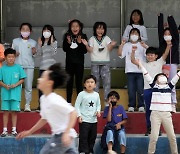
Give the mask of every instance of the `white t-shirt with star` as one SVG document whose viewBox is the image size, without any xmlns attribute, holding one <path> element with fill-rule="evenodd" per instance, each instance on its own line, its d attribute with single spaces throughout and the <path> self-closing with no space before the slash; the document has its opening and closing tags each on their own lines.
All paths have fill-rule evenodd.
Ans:
<svg viewBox="0 0 180 154">
<path fill-rule="evenodd" d="M 80 116 L 82 117 L 82 121 L 85 122 L 91 123 L 95 123 L 97 122 L 97 118 L 96 114 L 98 111 L 99 113 L 101 109 L 100 98 L 98 93 L 94 91 L 92 93 L 88 93 L 88 92 L 84 90 L 85 91 L 80 92 L 77 97 L 75 104 L 75 107 L 78 114 L 78 118 Z"/>
<path fill-rule="evenodd" d="M 65 99 L 55 93 L 52 93 L 47 96 L 44 96 L 46 95 L 41 96 L 40 101 L 41 110 L 40 112 L 41 118 L 47 120 L 51 128 L 52 134 L 58 134 L 63 133 L 66 129 L 70 119 L 70 113 L 76 109 L 68 103 L 67 102 Z M 78 136 L 73 128 L 70 131 L 70 136 L 74 137 Z"/>
</svg>

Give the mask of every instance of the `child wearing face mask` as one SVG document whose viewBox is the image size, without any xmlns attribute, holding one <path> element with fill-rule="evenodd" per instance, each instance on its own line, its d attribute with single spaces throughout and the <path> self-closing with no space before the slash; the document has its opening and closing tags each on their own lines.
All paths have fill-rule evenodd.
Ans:
<svg viewBox="0 0 180 154">
<path fill-rule="evenodd" d="M 19 38 L 15 38 L 12 43 L 12 47 L 15 51 L 16 49 L 16 64 L 18 64 L 22 66 L 27 76 L 27 79 L 26 77 L 24 82 L 25 88 L 25 98 L 26 102 L 25 103 L 25 107 L 24 111 L 28 111 L 29 112 L 31 111 L 30 107 L 30 103 L 32 99 L 32 86 L 34 74 L 34 56 L 36 52 L 36 41 L 30 38 L 30 35 L 32 31 L 32 27 L 31 24 L 27 23 L 22 23 L 19 29 L 20 31 L 20 36 Z"/>
<path fill-rule="evenodd" d="M 145 61 L 145 54 L 146 48 L 142 46 L 140 42 L 141 40 L 140 35 L 140 31 L 136 28 L 132 28 L 134 29 L 131 29 L 129 37 L 129 42 L 125 43 L 124 39 L 119 47 L 118 52 L 119 57 L 122 58 L 126 57 L 125 62 L 125 72 L 127 76 L 128 82 L 127 80 L 128 88 L 128 94 L 129 102 L 128 107 L 129 105 L 128 111 L 130 112 L 134 112 L 136 105 L 136 94 L 137 92 L 138 106 L 138 111 L 140 112 L 144 112 L 144 105 L 143 92 L 144 88 L 143 75 L 141 71 L 142 70 L 139 70 L 137 66 L 131 62 L 131 55 L 132 49 L 135 50 L 136 50 L 135 55 L 136 58 L 142 61 Z"/>
<path fill-rule="evenodd" d="M 151 125 L 151 129 L 150 140 L 148 150 L 148 154 L 153 154 L 155 153 L 156 145 L 161 124 L 162 124 L 167 134 L 170 143 L 171 153 L 176 154 L 178 154 L 176 138 L 174 131 L 171 112 L 174 110 L 172 110 L 171 101 L 171 92 L 173 88 L 178 81 L 180 76 L 180 72 L 177 73 L 168 84 L 168 81 L 167 76 L 163 73 L 158 74 L 154 77 L 154 81 L 153 79 L 149 74 L 142 64 L 139 61 L 139 66 L 143 73 L 145 78 L 151 87 L 152 89 L 152 96 L 150 110 L 152 110 L 150 117 Z"/>
<path fill-rule="evenodd" d="M 130 21 L 129 26 L 128 24 L 124 32 L 123 36 L 123 40 L 124 40 L 128 41 L 129 37 L 130 30 L 133 28 L 135 28 L 139 29 L 141 38 L 142 41 L 146 41 L 148 40 L 147 35 L 147 31 L 145 25 L 144 27 L 144 22 L 142 12 L 140 10 L 136 9 L 134 10 L 133 10 L 130 17 Z"/>
<path fill-rule="evenodd" d="M 107 95 L 109 106 L 105 107 L 103 117 L 107 119 L 107 123 L 104 130 L 101 140 L 101 147 L 102 145 L 105 150 L 105 147 L 108 151 L 108 154 L 116 154 L 114 147 L 118 145 L 116 144 L 120 144 L 121 154 L 124 154 L 126 149 L 126 138 L 124 124 L 126 124 L 127 120 L 127 115 L 122 105 L 117 105 L 117 104 L 120 99 L 120 98 L 119 94 L 115 91 L 112 91 Z"/>
<path fill-rule="evenodd" d="M 160 57 L 164 52 L 165 50 L 167 45 L 167 41 L 171 41 L 172 42 L 172 46 L 170 50 L 169 54 L 166 60 L 166 66 L 167 64 L 169 68 L 170 67 L 169 77 L 169 81 L 171 80 L 176 73 L 177 71 L 177 66 L 179 63 L 179 38 L 178 29 L 175 21 L 173 17 L 174 16 L 168 16 L 167 20 L 168 22 L 168 28 L 167 26 L 164 30 L 163 14 L 161 12 L 158 16 L 158 29 L 159 41 L 159 45 Z M 176 111 L 175 104 L 177 103 L 176 94 L 175 86 L 172 91 L 172 102 L 174 105 L 174 112 Z"/>
<path fill-rule="evenodd" d="M 154 78 L 156 74 L 161 73 L 162 73 L 162 68 L 165 63 L 165 61 L 169 53 L 169 51 L 172 45 L 170 40 L 166 43 L 168 44 L 164 53 L 161 58 L 157 59 L 158 55 L 158 51 L 157 48 L 152 47 L 148 47 L 144 42 L 143 46 L 146 48 L 147 46 L 146 55 L 146 61 L 143 61 L 141 62 L 146 69 L 153 78 Z M 146 119 L 147 133 L 146 131 L 145 136 L 147 136 L 151 133 L 151 129 L 150 116 L 151 112 L 150 107 L 152 94 L 152 90 L 148 82 L 144 79 L 144 98 L 146 114 Z M 138 63 L 138 59 L 135 58 L 135 50 L 132 49 L 131 58 L 131 62 L 139 67 Z M 158 134 L 161 135 L 161 132 Z"/>
<path fill-rule="evenodd" d="M 107 96 L 110 91 L 111 85 L 111 81 L 110 62 L 110 51 L 115 47 L 116 43 L 116 42 L 111 40 L 106 34 L 107 30 L 107 26 L 106 23 L 102 22 L 96 22 L 93 27 L 94 36 L 92 36 L 89 40 L 89 46 L 87 40 L 83 40 L 83 42 L 86 46 L 87 49 L 90 54 L 91 58 L 91 74 L 95 76 L 97 80 L 95 91 L 98 92 L 99 92 L 100 80 L 101 77 L 103 85 L 104 93 L 104 98 L 105 104 L 103 105 L 107 105 Z"/>
<path fill-rule="evenodd" d="M 42 28 L 42 33 L 41 38 L 38 39 L 38 44 L 37 51 L 36 55 L 41 57 L 39 69 L 39 78 L 45 70 L 46 70 L 52 65 L 56 63 L 55 56 L 57 52 L 57 43 L 56 39 L 54 35 L 54 30 L 53 26 L 49 25 L 44 25 L 43 30 Z M 39 98 L 41 97 L 42 93 L 39 89 Z M 38 107 L 38 110 L 40 110 L 40 104 Z"/>
<path fill-rule="evenodd" d="M 75 76 L 76 90 L 77 94 L 83 90 L 82 82 L 83 78 L 84 70 L 84 54 L 88 53 L 87 52 L 87 50 L 85 46 L 82 42 L 82 39 L 88 40 L 86 34 L 83 33 L 83 23 L 76 19 L 74 19 L 69 22 L 69 28 L 65 35 L 64 34 L 63 47 L 64 52 L 66 52 L 66 63 L 65 61 L 66 72 L 69 74 L 70 78 L 68 82 L 66 87 L 67 101 L 69 103 L 71 103 L 72 99 L 73 88 L 74 78 Z"/>
</svg>

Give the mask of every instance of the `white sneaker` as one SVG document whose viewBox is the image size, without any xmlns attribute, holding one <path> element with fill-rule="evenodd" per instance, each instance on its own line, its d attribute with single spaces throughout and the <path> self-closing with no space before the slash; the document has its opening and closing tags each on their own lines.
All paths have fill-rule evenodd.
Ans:
<svg viewBox="0 0 180 154">
<path fill-rule="evenodd" d="M 27 112 L 31 112 L 30 106 L 31 105 L 27 104 L 26 103 L 24 111 Z"/>
<path fill-rule="evenodd" d="M 139 107 L 138 111 L 141 112 L 145 112 L 145 111 L 144 107 Z"/>
<path fill-rule="evenodd" d="M 128 110 L 128 112 L 134 112 L 134 107 L 129 107 Z"/>
<path fill-rule="evenodd" d="M 108 154 L 118 154 L 116 152 L 112 150 L 108 150 Z"/>
</svg>

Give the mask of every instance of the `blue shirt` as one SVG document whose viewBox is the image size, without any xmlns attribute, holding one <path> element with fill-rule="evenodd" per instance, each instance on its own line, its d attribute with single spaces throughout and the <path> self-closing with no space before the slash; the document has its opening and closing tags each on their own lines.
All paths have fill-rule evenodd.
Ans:
<svg viewBox="0 0 180 154">
<path fill-rule="evenodd" d="M 20 65 L 16 64 L 15 64 L 11 66 L 5 65 L 4 64 L 0 70 L 0 82 L 1 80 L 4 84 L 9 85 L 16 84 L 20 80 L 26 78 L 26 75 L 23 69 Z M 22 85 L 20 85 L 16 87 L 8 90 L 6 88 L 2 87 L 1 88 L 1 100 L 12 100 L 21 101 L 21 93 Z"/>
<path fill-rule="evenodd" d="M 126 113 L 122 105 L 118 105 L 116 108 L 112 108 L 112 121 L 111 121 L 114 125 L 122 121 L 123 121 L 123 120 L 128 118 Z M 109 106 L 106 106 L 104 110 L 103 118 L 107 118 L 109 109 Z"/>
</svg>

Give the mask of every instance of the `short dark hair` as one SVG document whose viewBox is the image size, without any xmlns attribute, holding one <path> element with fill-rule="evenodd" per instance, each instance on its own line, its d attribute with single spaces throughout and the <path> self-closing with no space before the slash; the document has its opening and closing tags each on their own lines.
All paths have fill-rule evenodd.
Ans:
<svg viewBox="0 0 180 154">
<path fill-rule="evenodd" d="M 96 77 L 93 75 L 87 75 L 84 79 L 84 83 L 89 79 L 93 79 L 95 82 L 96 84 Z"/>
<path fill-rule="evenodd" d="M 8 54 L 12 54 L 16 55 L 16 50 L 15 50 L 11 48 L 7 48 L 4 52 L 4 54 L 5 58 Z"/>
<path fill-rule="evenodd" d="M 152 47 L 148 47 L 146 51 L 146 55 L 149 54 L 154 54 L 158 55 L 158 48 Z"/>
<path fill-rule="evenodd" d="M 116 97 L 117 100 L 121 99 L 120 98 L 120 94 L 119 96 L 118 92 L 114 91 L 112 91 L 108 93 L 107 98 L 108 99 L 112 96 Z"/>
<path fill-rule="evenodd" d="M 140 15 L 139 25 L 144 25 L 144 22 L 142 12 L 138 9 L 136 9 L 132 11 L 130 18 L 130 25 L 134 24 L 134 21 L 132 19 L 133 14 L 136 13 L 139 15 Z"/>
<path fill-rule="evenodd" d="M 168 80 L 168 76 L 167 78 L 166 74 L 162 73 L 157 74 L 154 78 L 153 82 L 154 84 L 157 80 L 158 76 L 162 75 L 166 77 Z"/>
<path fill-rule="evenodd" d="M 54 81 L 53 88 L 54 89 L 61 86 L 64 86 L 69 78 L 65 71 L 63 69 L 62 71 L 61 65 L 60 63 L 56 63 L 56 64 L 50 66 L 48 70 L 50 71 L 49 76 L 49 80 L 50 80 Z"/>
<path fill-rule="evenodd" d="M 32 25 L 29 23 L 23 23 L 21 24 L 19 29 L 21 30 L 24 25 L 28 26 L 30 30 L 31 33 L 32 29 Z"/>
<path fill-rule="evenodd" d="M 96 31 L 97 28 L 99 27 L 103 27 L 104 29 L 104 34 L 101 36 L 105 36 L 107 32 L 107 26 L 105 22 L 96 22 L 93 27 L 93 35 L 96 36 L 97 36 Z"/>
</svg>

